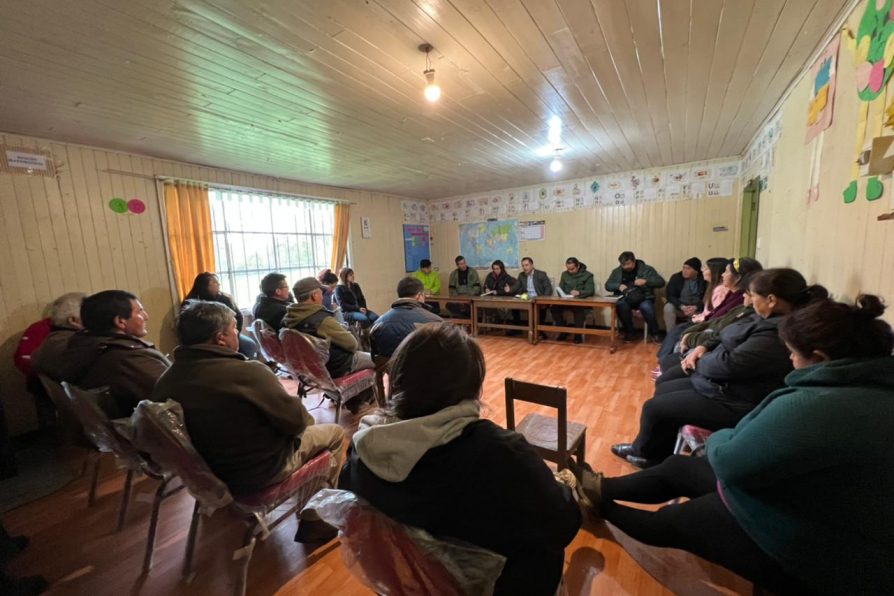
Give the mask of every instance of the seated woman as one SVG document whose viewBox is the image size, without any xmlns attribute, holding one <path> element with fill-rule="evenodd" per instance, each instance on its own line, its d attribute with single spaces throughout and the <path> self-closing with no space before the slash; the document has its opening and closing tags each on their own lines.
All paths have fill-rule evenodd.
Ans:
<svg viewBox="0 0 894 596">
<path fill-rule="evenodd" d="M 342 310 L 334 300 L 334 295 L 339 279 L 329 268 L 323 270 L 318 274 L 317 279 L 322 288 L 323 296 L 323 307 L 333 312 L 337 321 L 344 326 L 345 320 Z"/>
<path fill-rule="evenodd" d="M 894 451 L 887 447 L 894 432 L 894 358 L 891 326 L 878 318 L 885 310 L 878 297 L 863 295 L 856 307 L 827 300 L 817 301 L 785 318 L 779 325 L 779 334 L 790 351 L 795 370 L 786 377 L 785 387 L 772 393 L 734 428 L 717 431 L 707 440 L 707 457 L 672 456 L 659 466 L 627 476 L 608 478 L 583 470 L 583 491 L 604 518 L 635 539 L 654 546 L 683 549 L 725 567 L 775 593 L 889 594 L 894 583 L 894 506 Z M 620 505 L 617 501 L 657 504 L 682 496 L 690 500 L 651 511 Z"/>
<path fill-rule="evenodd" d="M 750 292 L 755 314 L 728 326 L 720 333 L 720 344 L 712 351 L 698 355 L 693 351 L 682 364 L 683 375 L 660 376 L 656 384 L 655 395 L 643 404 L 639 433 L 633 443 L 616 444 L 611 447 L 612 453 L 637 466 L 656 465 L 672 454 L 678 429 L 687 423 L 710 430 L 732 427 L 771 392 L 783 386 L 785 377 L 791 370 L 788 353 L 778 338 L 777 326 L 783 318 L 815 299 L 827 298 L 828 294 L 822 286 L 808 286 L 800 273 L 792 269 L 769 269 L 755 274 L 751 279 Z"/>
<path fill-rule="evenodd" d="M 671 354 L 679 343 L 682 336 L 693 323 L 699 323 L 712 320 L 723 316 L 731 310 L 742 304 L 744 291 L 747 287 L 741 283 L 745 275 L 762 270 L 762 264 L 755 259 L 744 257 L 730 260 L 719 258 L 710 258 L 707 264 L 709 273 L 704 277 L 710 282 L 706 295 L 711 295 L 711 300 L 707 302 L 704 311 L 693 316 L 691 321 L 683 322 L 669 330 L 658 352 L 659 362 L 665 357 Z"/>
<path fill-rule="evenodd" d="M 508 558 L 494 594 L 553 595 L 562 575 L 564 548 L 575 536 L 582 520 L 571 490 L 556 482 L 549 468 L 522 436 L 479 417 L 480 399 L 485 372 L 484 357 L 477 343 L 456 325 L 423 326 L 407 337 L 392 355 L 389 409 L 363 418 L 353 439 L 338 487 L 355 492 L 390 517 L 406 524 L 424 529 L 439 538 L 454 538 L 486 548 Z"/>
<path fill-rule="evenodd" d="M 335 301 L 342 310 L 345 321 L 350 322 L 358 322 L 364 327 L 369 327 L 378 319 L 378 315 L 367 308 L 367 303 L 359 284 L 355 283 L 353 269 L 344 266 L 339 273 L 339 283 L 335 289 Z"/>
<path fill-rule="evenodd" d="M 491 270 L 485 278 L 483 286 L 483 291 L 497 296 L 514 296 L 517 280 L 508 274 L 502 260 L 494 260 L 491 266 Z M 510 308 L 513 324 L 517 325 L 521 325 L 520 311 Z M 505 320 L 506 310 L 500 309 L 501 317 Z M 518 335 L 519 331 L 509 331 L 507 335 Z"/>
<path fill-rule="evenodd" d="M 258 347 L 253 339 L 241 333 L 243 326 L 243 315 L 231 296 L 222 292 L 219 280 L 214 273 L 204 272 L 197 275 L 192 287 L 182 303 L 181 308 L 190 300 L 198 300 L 216 302 L 223 304 L 232 310 L 235 314 L 239 339 L 238 352 L 251 360 L 257 357 Z"/>
</svg>

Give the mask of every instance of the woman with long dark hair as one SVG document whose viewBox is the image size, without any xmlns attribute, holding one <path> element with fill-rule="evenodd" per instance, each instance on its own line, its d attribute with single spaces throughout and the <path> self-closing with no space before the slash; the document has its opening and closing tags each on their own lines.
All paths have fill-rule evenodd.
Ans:
<svg viewBox="0 0 894 596">
<path fill-rule="evenodd" d="M 485 359 L 476 341 L 455 325 L 424 325 L 405 338 L 391 357 L 388 409 L 363 418 L 353 440 L 338 486 L 356 493 L 389 516 L 405 524 L 425 529 L 436 537 L 462 540 L 505 556 L 507 560 L 494 594 L 554 595 L 562 573 L 565 546 L 574 538 L 580 525 L 580 511 L 569 488 L 557 482 L 539 454 L 520 435 L 479 417 L 479 401 L 485 376 Z"/>
<path fill-rule="evenodd" d="M 186 296 L 181 307 L 191 300 L 198 300 L 222 303 L 234 312 L 239 333 L 239 352 L 248 358 L 252 359 L 256 357 L 258 348 L 253 339 L 241 333 L 243 326 L 243 315 L 231 296 L 222 292 L 220 282 L 216 274 L 209 272 L 203 272 L 197 275 L 189 292 Z"/>
<path fill-rule="evenodd" d="M 749 288 L 755 313 L 726 327 L 720 334 L 719 344 L 712 351 L 692 350 L 680 364 L 685 375 L 663 375 L 657 380 L 654 396 L 642 405 L 639 434 L 633 442 L 613 445 L 611 449 L 615 455 L 641 467 L 658 464 L 672 454 L 678 429 L 688 423 L 709 430 L 732 427 L 771 392 L 783 386 L 785 377 L 791 370 L 788 352 L 779 340 L 777 326 L 784 318 L 814 300 L 828 298 L 828 292 L 821 286 L 808 286 L 803 276 L 793 269 L 768 269 L 755 274 L 751 279 Z"/>
<path fill-rule="evenodd" d="M 364 327 L 370 327 L 380 316 L 368 309 L 365 297 L 359 284 L 355 282 L 353 269 L 344 266 L 339 273 L 339 283 L 336 287 L 334 297 L 336 303 L 340 306 L 346 321 L 351 322 L 358 322 Z"/>
<path fill-rule="evenodd" d="M 885 309 L 877 296 L 862 295 L 854 306 L 824 299 L 793 311 L 779 323 L 778 334 L 790 352 L 794 371 L 785 377 L 785 386 L 772 393 L 733 428 L 716 431 L 707 440 L 706 457 L 673 456 L 655 467 L 623 477 L 605 478 L 588 470 L 577 470 L 585 496 L 593 503 L 594 511 L 633 538 L 653 546 L 683 549 L 727 568 L 774 593 L 889 594 L 894 584 L 894 511 L 894 452 L 888 446 L 894 431 L 894 343 L 891 326 L 879 318 Z M 660 504 L 683 495 L 690 500 L 651 511 L 619 504 L 623 502 Z M 756 308 L 763 311 L 763 301 L 777 299 L 758 293 Z"/>
</svg>

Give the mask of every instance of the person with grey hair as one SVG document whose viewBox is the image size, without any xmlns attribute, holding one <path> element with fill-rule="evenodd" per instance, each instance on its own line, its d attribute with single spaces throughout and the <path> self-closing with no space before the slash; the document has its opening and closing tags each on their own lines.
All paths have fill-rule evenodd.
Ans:
<svg viewBox="0 0 894 596">
<path fill-rule="evenodd" d="M 61 371 L 59 367 L 62 362 L 69 342 L 73 335 L 83 328 L 80 315 L 82 301 L 88 295 L 78 292 L 71 292 L 58 297 L 49 307 L 48 314 L 51 324 L 51 332 L 36 350 L 31 354 L 32 366 L 35 372 L 45 375 L 56 380 L 61 380 Z"/>
<path fill-rule="evenodd" d="M 238 333 L 234 313 L 223 304 L 203 301 L 188 301 L 180 313 L 177 323 L 178 346 L 174 352 L 174 363 L 159 379 L 152 394 L 153 401 L 175 400 L 182 405 L 187 430 L 194 445 L 216 475 L 237 495 L 249 494 L 283 481 L 302 465 L 324 450 L 332 452 L 328 485 L 336 487 L 341 464 L 344 434 L 340 426 L 332 424 L 316 424 L 298 397 L 287 392 L 275 375 L 261 362 L 249 360 L 238 352 Z M 301 516 L 296 542 L 319 542 L 333 534 L 330 527 L 309 512 Z"/>
<path fill-rule="evenodd" d="M 316 337 L 330 340 L 329 358 L 325 366 L 332 377 L 337 378 L 359 370 L 376 368 L 369 353 L 358 351 L 358 342 L 351 333 L 337 322 L 332 311 L 327 310 L 323 305 L 323 289 L 318 280 L 311 276 L 298 281 L 292 289 L 297 302 L 289 307 L 287 313 L 283 319 L 283 326 Z"/>
</svg>

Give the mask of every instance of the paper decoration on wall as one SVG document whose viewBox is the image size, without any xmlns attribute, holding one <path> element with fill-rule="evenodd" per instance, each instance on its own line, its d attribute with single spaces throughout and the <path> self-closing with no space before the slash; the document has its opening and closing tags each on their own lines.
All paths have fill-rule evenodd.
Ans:
<svg viewBox="0 0 894 596">
<path fill-rule="evenodd" d="M 874 201 L 882 197 L 884 188 L 882 183 L 876 176 L 867 180 L 866 197 L 868 201 Z"/>
<path fill-rule="evenodd" d="M 834 97 L 836 82 L 837 59 L 840 42 L 840 35 L 836 35 L 819 56 L 811 70 L 813 83 L 811 90 L 811 96 L 808 107 L 807 129 L 805 143 L 809 143 L 820 132 L 829 127 L 832 121 Z"/>
<path fill-rule="evenodd" d="M 108 203 L 109 208 L 116 213 L 122 214 L 128 212 L 128 205 L 126 201 L 121 198 L 116 197 L 111 199 Z"/>
<path fill-rule="evenodd" d="M 894 170 L 894 136 L 889 135 L 878 137 L 872 140 L 872 147 L 867 171 L 869 175 L 881 175 L 886 174 Z"/>
<path fill-rule="evenodd" d="M 137 214 L 141 214 L 145 212 L 146 206 L 144 202 L 139 199 L 134 198 L 127 202 L 127 209 L 132 213 Z"/>
<path fill-rule="evenodd" d="M 879 96 L 891 76 L 894 56 L 894 42 L 889 43 L 894 29 L 894 16 L 892 16 L 892 0 L 869 0 L 862 18 L 855 38 L 856 80 L 858 94 L 861 100 L 870 101 Z"/>
<path fill-rule="evenodd" d="M 857 180 L 852 180 L 843 192 L 843 199 L 846 204 L 852 203 L 856 200 L 857 192 Z"/>
</svg>

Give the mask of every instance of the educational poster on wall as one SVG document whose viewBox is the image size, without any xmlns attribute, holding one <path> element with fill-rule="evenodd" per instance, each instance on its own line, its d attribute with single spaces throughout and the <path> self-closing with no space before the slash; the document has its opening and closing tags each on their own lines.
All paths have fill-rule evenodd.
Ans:
<svg viewBox="0 0 894 596">
<path fill-rule="evenodd" d="M 519 259 L 518 221 L 514 220 L 498 220 L 459 225 L 460 252 L 472 268 L 489 268 L 494 260 L 502 260 L 507 268 L 516 268 L 520 266 Z"/>
<path fill-rule="evenodd" d="M 837 62 L 840 42 L 840 34 L 833 38 L 817 59 L 811 71 L 812 84 L 810 89 L 811 93 L 808 108 L 807 129 L 805 143 L 810 143 L 817 134 L 830 126 L 832 121 L 834 96 L 835 95 Z"/>
<path fill-rule="evenodd" d="M 405 272 L 411 272 L 417 270 L 422 259 L 431 259 L 430 234 L 429 225 L 403 224 L 403 235 L 405 262 Z"/>
<path fill-rule="evenodd" d="M 519 233 L 521 241 L 536 241 L 543 240 L 545 235 L 545 220 L 539 220 L 535 221 L 519 221 Z"/>
</svg>

